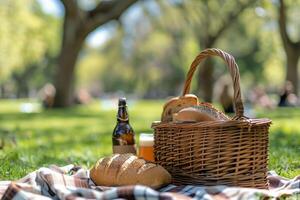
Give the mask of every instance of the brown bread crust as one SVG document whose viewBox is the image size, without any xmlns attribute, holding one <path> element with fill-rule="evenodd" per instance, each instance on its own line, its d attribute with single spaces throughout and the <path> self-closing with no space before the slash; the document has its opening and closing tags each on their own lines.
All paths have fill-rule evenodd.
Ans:
<svg viewBox="0 0 300 200">
<path fill-rule="evenodd" d="M 132 154 L 117 154 L 100 159 L 90 171 L 90 177 L 96 185 L 107 186 L 137 185 L 138 184 L 148 186 L 152 188 L 156 189 L 171 182 L 171 175 L 162 167 L 158 165 L 152 163 L 148 163 L 144 160 L 139 158 Z"/>
<path fill-rule="evenodd" d="M 206 121 L 229 120 L 229 119 L 225 114 L 218 110 L 214 108 L 211 104 L 206 103 L 202 103 L 197 106 L 196 106 L 185 108 L 181 110 L 173 115 L 173 121 L 176 122 L 199 122 Z"/>
<path fill-rule="evenodd" d="M 192 94 L 186 94 L 186 95 L 178 97 L 173 98 L 171 99 L 164 105 L 162 114 L 161 119 L 162 122 L 168 122 L 172 121 L 173 115 L 174 114 L 185 108 L 193 106 L 197 106 L 199 102 L 197 96 L 196 96 Z"/>
</svg>

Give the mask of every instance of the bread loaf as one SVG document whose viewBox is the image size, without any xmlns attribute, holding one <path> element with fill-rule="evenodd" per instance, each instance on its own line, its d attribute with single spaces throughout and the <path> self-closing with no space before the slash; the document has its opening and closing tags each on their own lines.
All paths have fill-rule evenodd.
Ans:
<svg viewBox="0 0 300 200">
<path fill-rule="evenodd" d="M 96 185 L 107 186 L 113 186 L 134 185 L 138 184 L 148 186 L 152 188 L 156 189 L 171 182 L 171 175 L 162 167 L 153 163 L 148 163 L 144 160 L 140 159 L 136 156 L 132 154 L 114 154 L 114 155 L 100 159 L 90 171 L 90 177 Z"/>
<path fill-rule="evenodd" d="M 173 121 L 178 122 L 194 122 L 209 121 L 224 120 L 228 120 L 229 118 L 223 113 L 214 108 L 211 104 L 207 103 L 201 103 L 197 106 L 196 106 L 185 108 L 181 110 L 173 115 Z"/>
<path fill-rule="evenodd" d="M 175 113 L 176 113 L 185 108 L 198 105 L 198 97 L 192 94 L 188 94 L 183 96 L 173 98 L 168 101 L 164 106 L 163 108 L 163 112 L 161 117 L 161 121 L 164 122 L 168 122 L 172 121 L 173 115 Z"/>
</svg>

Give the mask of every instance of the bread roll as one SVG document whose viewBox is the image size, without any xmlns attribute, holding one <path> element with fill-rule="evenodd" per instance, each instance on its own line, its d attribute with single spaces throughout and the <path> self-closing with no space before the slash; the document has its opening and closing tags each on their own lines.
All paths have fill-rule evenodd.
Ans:
<svg viewBox="0 0 300 200">
<path fill-rule="evenodd" d="M 173 98 L 168 101 L 164 106 L 163 108 L 163 112 L 161 117 L 161 121 L 164 122 L 168 122 L 172 121 L 173 115 L 175 113 L 176 113 L 185 108 L 198 105 L 198 97 L 192 94 L 188 94 L 183 96 Z"/>
<path fill-rule="evenodd" d="M 136 156 L 132 154 L 114 154 L 114 155 L 100 159 L 90 171 L 90 177 L 96 185 L 107 186 L 113 186 L 134 185 L 138 184 L 148 186 L 152 188 L 156 189 L 171 182 L 171 175 L 162 167 L 153 163 L 148 163 L 144 160 L 140 159 Z"/>
<path fill-rule="evenodd" d="M 181 110 L 177 113 L 173 115 L 173 121 L 178 122 L 195 122 L 208 121 L 227 120 L 229 119 L 225 114 L 220 111 L 219 111 L 212 106 L 211 104 L 205 103 L 201 103 L 197 106 L 196 106 L 185 108 Z"/>
</svg>

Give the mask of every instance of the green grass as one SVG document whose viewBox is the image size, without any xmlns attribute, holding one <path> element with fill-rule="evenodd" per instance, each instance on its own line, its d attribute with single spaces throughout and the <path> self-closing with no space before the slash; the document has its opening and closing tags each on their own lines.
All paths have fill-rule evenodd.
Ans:
<svg viewBox="0 0 300 200">
<path fill-rule="evenodd" d="M 26 174 L 42 166 L 47 166 L 51 164 L 64 165 L 72 163 L 78 165 L 89 167 L 100 157 L 111 154 L 111 134 L 115 125 L 116 117 L 116 109 L 106 110 L 101 107 L 100 102 L 95 102 L 89 105 L 76 107 L 68 109 L 54 110 L 42 110 L 37 113 L 21 113 L 20 110 L 21 103 L 27 100 L 0 100 L 0 138 L 3 138 L 5 142 L 4 148 L 0 149 L 0 180 L 9 180 L 20 178 Z M 300 109 L 278 109 L 270 112 L 259 111 L 257 115 L 271 118 L 273 122 L 270 135 L 270 155 L 269 168 L 276 171 L 283 176 L 292 177 L 300 174 Z M 129 105 L 129 111 L 131 123 L 136 133 L 147 132 L 151 132 L 151 123 L 160 118 L 161 108 L 164 101 L 141 101 Z"/>
<path fill-rule="evenodd" d="M 271 118 L 273 122 L 270 131 L 270 137 L 269 160 L 269 169 L 274 170 L 279 174 L 291 178 L 300 175 L 300 108 L 277 108 L 276 110 L 270 111 L 262 111 L 258 112 L 258 117 L 266 117 Z"/>
</svg>

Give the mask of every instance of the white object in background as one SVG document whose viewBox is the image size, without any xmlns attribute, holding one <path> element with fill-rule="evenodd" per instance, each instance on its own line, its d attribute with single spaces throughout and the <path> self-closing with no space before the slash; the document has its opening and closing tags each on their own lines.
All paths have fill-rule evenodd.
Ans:
<svg viewBox="0 0 300 200">
<path fill-rule="evenodd" d="M 25 113 L 34 113 L 39 112 L 40 109 L 40 105 L 36 103 L 22 103 L 20 106 L 20 112 Z"/>
</svg>

